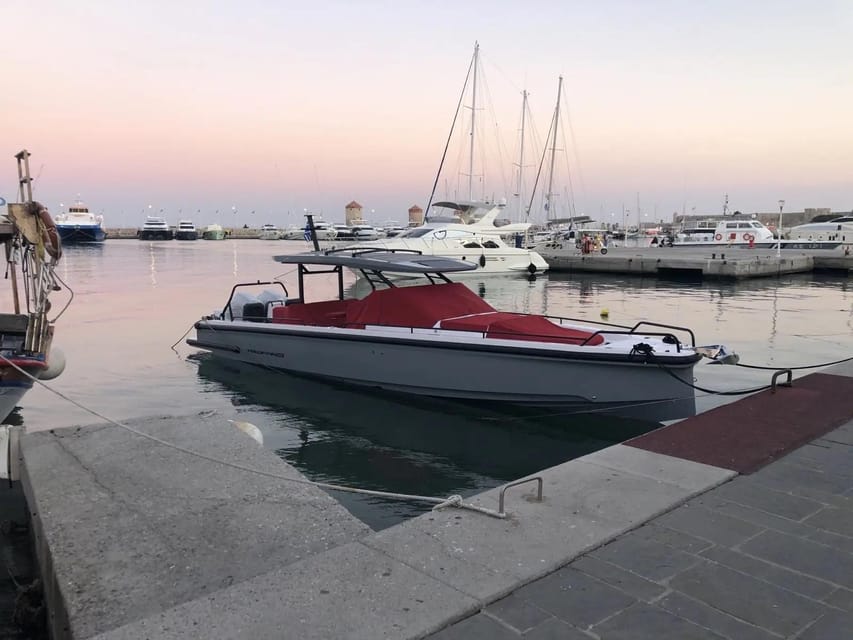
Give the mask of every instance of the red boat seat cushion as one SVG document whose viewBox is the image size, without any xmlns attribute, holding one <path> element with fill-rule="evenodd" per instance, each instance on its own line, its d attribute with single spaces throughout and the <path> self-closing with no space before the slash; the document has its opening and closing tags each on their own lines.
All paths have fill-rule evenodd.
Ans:
<svg viewBox="0 0 853 640">
<path fill-rule="evenodd" d="M 445 284 L 398 287 L 374 291 L 361 300 L 355 300 L 347 309 L 347 322 L 348 326 L 359 325 L 377 325 L 430 328 L 443 318 L 496 311 L 491 306 L 462 283 L 449 283 Z"/>
<path fill-rule="evenodd" d="M 443 329 L 478 331 L 490 338 L 568 343 L 573 344 L 597 345 L 604 342 L 603 336 L 586 331 L 560 326 L 541 316 L 501 312 L 495 312 L 443 320 L 440 325 Z"/>
<path fill-rule="evenodd" d="M 283 306 L 276 306 L 272 308 L 272 322 L 277 323 L 284 323 L 323 326 L 344 326 L 346 322 L 347 307 L 358 300 L 332 300 L 318 302 L 294 304 Z"/>
</svg>

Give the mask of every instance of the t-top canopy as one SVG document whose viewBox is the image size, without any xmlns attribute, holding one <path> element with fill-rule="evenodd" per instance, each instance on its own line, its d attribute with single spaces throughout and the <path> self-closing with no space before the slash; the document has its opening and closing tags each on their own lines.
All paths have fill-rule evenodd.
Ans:
<svg viewBox="0 0 853 640">
<path fill-rule="evenodd" d="M 321 265 L 341 266 L 349 268 L 402 273 L 436 273 L 470 271 L 477 268 L 477 264 L 453 258 L 431 255 L 425 255 L 415 251 L 392 251 L 385 249 L 340 249 L 326 251 L 274 256 L 275 261 L 288 264 Z"/>
</svg>

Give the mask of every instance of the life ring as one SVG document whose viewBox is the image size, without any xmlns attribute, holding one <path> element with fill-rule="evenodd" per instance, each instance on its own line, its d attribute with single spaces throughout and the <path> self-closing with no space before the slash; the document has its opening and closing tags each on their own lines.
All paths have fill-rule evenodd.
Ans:
<svg viewBox="0 0 853 640">
<path fill-rule="evenodd" d="M 749 233 L 744 233 L 743 236 L 744 241 L 745 241 L 749 242 L 753 240 L 753 236 Z"/>
<path fill-rule="evenodd" d="M 718 233 L 718 234 L 715 235 L 715 240 L 720 241 L 722 239 L 722 235 Z"/>
<path fill-rule="evenodd" d="M 37 217 L 37 225 L 41 234 L 45 249 L 50 256 L 57 262 L 62 254 L 61 240 L 56 226 L 46 207 L 37 202 L 33 202 L 30 211 L 34 210 Z"/>
</svg>

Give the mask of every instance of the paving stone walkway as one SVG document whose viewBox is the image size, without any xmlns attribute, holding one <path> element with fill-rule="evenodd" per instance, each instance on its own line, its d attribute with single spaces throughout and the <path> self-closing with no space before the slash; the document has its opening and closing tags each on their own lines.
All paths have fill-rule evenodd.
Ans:
<svg viewBox="0 0 853 640">
<path fill-rule="evenodd" d="M 479 612 L 428 637 L 432 640 L 537 640 L 554 639 L 577 640 L 766 640 L 784 638 L 803 640 L 842 640 L 853 638 L 853 420 L 752 474 L 739 476 L 566 565 L 562 569 L 524 586 Z"/>
</svg>

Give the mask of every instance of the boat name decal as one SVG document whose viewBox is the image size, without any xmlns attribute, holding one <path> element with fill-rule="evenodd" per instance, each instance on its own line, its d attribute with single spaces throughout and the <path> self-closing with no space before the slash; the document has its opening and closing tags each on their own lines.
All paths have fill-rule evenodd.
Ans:
<svg viewBox="0 0 853 640">
<path fill-rule="evenodd" d="M 283 353 L 277 352 L 266 351 L 254 349 L 247 349 L 247 352 L 257 355 L 278 357 L 279 358 L 283 358 L 285 357 Z"/>
</svg>

